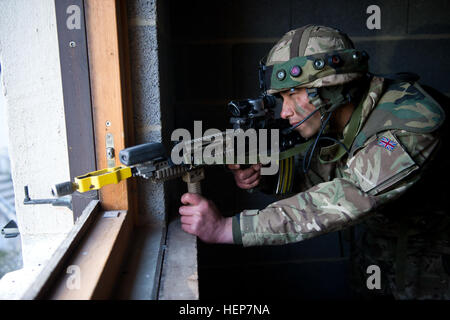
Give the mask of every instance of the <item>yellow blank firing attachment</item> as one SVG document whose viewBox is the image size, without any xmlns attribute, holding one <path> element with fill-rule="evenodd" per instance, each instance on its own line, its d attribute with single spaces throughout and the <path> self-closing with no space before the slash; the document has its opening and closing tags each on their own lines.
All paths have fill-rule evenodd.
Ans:
<svg viewBox="0 0 450 320">
<path fill-rule="evenodd" d="M 117 167 L 109 168 L 91 172 L 85 175 L 76 177 L 74 180 L 75 185 L 77 186 L 76 191 L 81 192 L 86 192 L 92 190 L 97 190 L 101 188 L 106 185 L 119 183 L 121 181 L 131 177 L 132 176 L 132 172 L 130 167 L 122 166 Z"/>
</svg>

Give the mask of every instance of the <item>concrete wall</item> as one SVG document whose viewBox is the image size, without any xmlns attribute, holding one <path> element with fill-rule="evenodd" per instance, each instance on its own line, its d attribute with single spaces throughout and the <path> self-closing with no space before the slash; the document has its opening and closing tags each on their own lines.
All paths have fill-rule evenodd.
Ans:
<svg viewBox="0 0 450 320">
<path fill-rule="evenodd" d="M 156 1 L 127 1 L 128 11 L 130 58 L 135 132 L 135 144 L 150 142 L 162 142 L 164 133 L 168 130 L 163 122 L 164 111 L 161 102 L 160 88 L 161 84 L 160 76 L 159 49 L 157 41 L 156 18 Z M 164 183 L 154 184 L 139 178 L 138 182 L 139 198 L 139 215 L 141 224 L 163 224 L 166 217 L 166 203 L 164 191 Z"/>
<path fill-rule="evenodd" d="M 8 145 L 8 135 L 7 131 L 8 125 L 7 127 L 6 108 L 6 102 L 3 94 L 0 94 L 0 150 L 7 149 Z M 0 72 L 0 78 L 1 76 L 1 70 Z M 1 66 L 1 62 L 0 60 L 0 64 Z M 0 92 L 2 92 L 1 88 Z M 0 82 L 1 84 L 1 79 Z"/>
<path fill-rule="evenodd" d="M 29 185 L 31 198 L 51 198 L 50 185 L 69 179 L 69 171 L 59 57 L 54 2 L 53 0 L 30 1 L 26 0 L 0 1 L 0 60 L 2 64 L 2 93 L 6 102 L 6 112 L 8 120 L 9 149 L 16 202 L 16 212 L 22 240 L 24 271 L 17 277 L 14 290 L 20 290 L 20 282 L 33 278 L 33 270 L 41 266 L 51 255 L 74 225 L 72 213 L 68 208 L 46 205 L 24 206 L 23 202 L 25 185 Z M 4 287 L 6 275 L 2 280 L 2 289 Z"/>
<path fill-rule="evenodd" d="M 175 88 L 173 92 L 175 127 L 192 128 L 194 120 L 203 120 L 204 128 L 211 127 L 222 129 L 229 126 L 227 122 L 226 103 L 232 99 L 258 96 L 257 66 L 260 59 L 265 56 L 273 45 L 285 32 L 309 23 L 334 26 L 349 34 L 357 47 L 369 51 L 371 72 L 378 73 L 409 71 L 416 72 L 421 75 L 423 83 L 433 86 L 446 93 L 450 93 L 450 83 L 447 78 L 450 71 L 450 60 L 446 58 L 450 47 L 450 3 L 444 0 L 428 1 L 421 0 L 377 1 L 356 0 L 344 1 L 319 0 L 313 1 L 285 0 L 219 0 L 215 1 L 195 0 L 191 1 L 170 1 L 169 10 L 171 33 L 171 46 L 173 71 L 171 75 Z M 199 264 L 200 296 L 212 297 L 231 296 L 313 298 L 346 298 L 349 294 L 347 283 L 348 271 L 348 243 L 343 241 L 342 253 L 337 232 L 297 244 L 280 247 L 242 248 L 226 246 L 213 246 L 199 243 Z M 230 175 L 218 168 L 208 170 L 204 185 L 205 195 L 214 200 L 223 211 L 233 214 L 244 208 L 264 207 L 274 199 L 257 193 L 251 195 L 236 189 Z M 366 28 L 367 6 L 377 4 L 381 10 L 381 30 L 370 30 Z"/>
<path fill-rule="evenodd" d="M 163 93 L 166 86 L 161 64 L 161 59 L 163 55 L 164 45 L 158 43 L 158 33 L 162 26 L 157 21 L 159 3 L 155 1 L 135 0 L 127 2 L 128 35 L 129 41 L 132 99 L 134 118 L 135 140 L 136 144 L 151 142 L 167 142 L 167 135 L 172 131 L 171 116 L 170 110 L 166 107 L 165 98 L 167 94 Z M 116 281 L 116 287 L 114 291 L 114 298 L 121 299 L 157 299 L 162 261 L 165 246 L 166 232 L 171 193 L 169 184 L 159 183 L 154 184 L 144 179 L 138 178 L 138 225 L 134 230 L 128 255 L 124 262 L 122 274 Z"/>
<path fill-rule="evenodd" d="M 3 89 L 1 85 L 1 70 L 0 73 L 0 173 L 5 172 L 9 172 L 10 168 L 8 152 L 8 134 L 7 127 L 8 129 L 6 114 L 6 101 L 2 93 Z M 0 61 L 0 68 L 1 66 L 1 59 Z"/>
</svg>

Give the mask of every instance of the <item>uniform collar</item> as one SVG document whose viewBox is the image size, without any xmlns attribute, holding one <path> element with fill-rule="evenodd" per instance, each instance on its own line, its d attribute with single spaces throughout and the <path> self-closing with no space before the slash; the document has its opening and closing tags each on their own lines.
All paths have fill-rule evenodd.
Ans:
<svg viewBox="0 0 450 320">
<path fill-rule="evenodd" d="M 375 107 L 380 99 L 383 91 L 384 83 L 384 79 L 379 77 L 373 77 L 369 84 L 369 88 L 353 112 L 349 122 L 348 122 L 343 131 L 340 140 L 349 150 L 354 140 L 367 120 L 371 112 Z M 328 163 L 337 161 L 346 154 L 345 150 L 339 143 L 335 143 L 329 146 L 321 147 L 319 155 L 319 159 L 321 163 Z"/>
</svg>

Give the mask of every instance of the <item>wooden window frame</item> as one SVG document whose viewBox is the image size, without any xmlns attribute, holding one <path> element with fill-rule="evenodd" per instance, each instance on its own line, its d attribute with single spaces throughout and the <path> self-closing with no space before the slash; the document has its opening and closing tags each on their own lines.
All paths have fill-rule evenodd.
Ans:
<svg viewBox="0 0 450 320">
<path fill-rule="evenodd" d="M 22 299 L 107 299 L 111 295 L 116 277 L 120 269 L 124 257 L 137 219 L 137 210 L 136 183 L 130 179 L 117 184 L 104 187 L 99 192 L 100 201 L 91 200 L 78 218 L 72 230 L 26 292 Z M 106 134 L 114 136 L 115 164 L 120 165 L 117 152 L 134 143 L 129 63 L 126 0 L 81 0 L 70 1 L 70 5 L 79 2 L 79 7 L 83 9 L 85 19 L 90 86 L 89 90 L 92 109 L 93 138 L 97 168 L 106 168 L 108 164 L 106 154 Z M 67 285 L 73 276 L 79 276 L 80 288 Z M 76 266 L 81 274 L 77 275 L 70 272 L 70 266 Z M 66 116 L 73 110 L 66 110 Z M 89 143 L 89 134 L 85 140 Z M 85 87 L 83 93 L 88 91 Z M 72 159 L 77 156 L 73 154 Z"/>
</svg>

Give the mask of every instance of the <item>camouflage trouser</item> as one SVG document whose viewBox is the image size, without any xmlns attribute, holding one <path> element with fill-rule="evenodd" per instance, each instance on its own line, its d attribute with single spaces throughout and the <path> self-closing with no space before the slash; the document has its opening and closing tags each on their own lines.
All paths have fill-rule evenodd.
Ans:
<svg viewBox="0 0 450 320">
<path fill-rule="evenodd" d="M 397 299 L 450 299 L 450 247 L 448 241 L 434 240 L 430 241 L 418 236 L 409 237 L 407 249 L 399 252 L 399 237 L 385 237 L 375 236 L 366 230 L 357 240 L 355 253 L 352 260 L 352 287 L 356 296 L 365 299 L 373 299 L 389 297 Z M 366 272 L 369 265 L 375 265 L 380 268 L 381 284 L 381 289 L 368 289 L 366 281 L 371 274 Z"/>
</svg>

